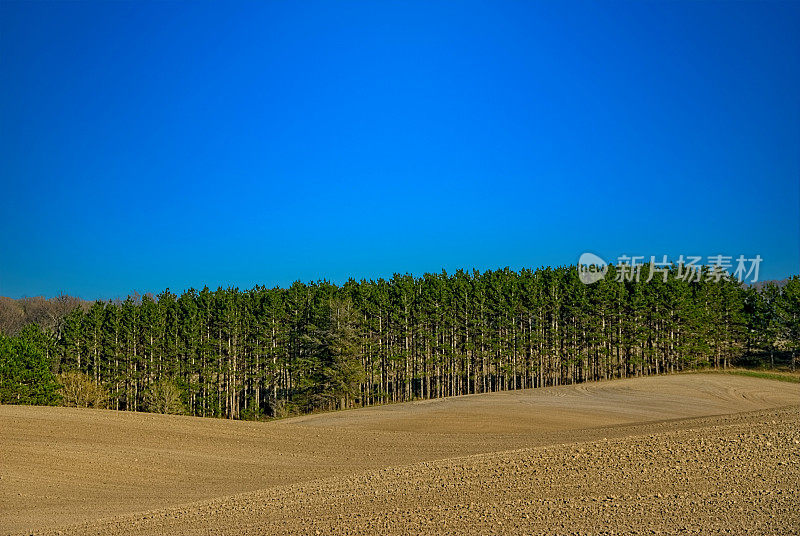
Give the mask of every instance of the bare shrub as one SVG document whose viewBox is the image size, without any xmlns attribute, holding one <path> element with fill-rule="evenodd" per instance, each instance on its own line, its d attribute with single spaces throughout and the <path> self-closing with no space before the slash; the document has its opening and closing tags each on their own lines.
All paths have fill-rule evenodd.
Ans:
<svg viewBox="0 0 800 536">
<path fill-rule="evenodd" d="M 88 375 L 75 371 L 71 371 L 60 374 L 58 380 L 61 385 L 59 392 L 62 398 L 62 404 L 71 407 L 81 407 L 104 408 L 108 405 L 109 396 L 106 390 L 101 386 L 95 383 Z"/>
<path fill-rule="evenodd" d="M 269 402 L 268 413 L 273 418 L 284 418 L 303 414 L 302 411 L 294 404 L 281 399 L 276 399 Z"/>
<path fill-rule="evenodd" d="M 181 391 L 179 387 L 173 380 L 167 379 L 163 379 L 151 385 L 145 395 L 145 405 L 148 411 L 155 413 L 170 414 L 181 414 L 185 413 L 185 408 L 181 398 Z"/>
</svg>

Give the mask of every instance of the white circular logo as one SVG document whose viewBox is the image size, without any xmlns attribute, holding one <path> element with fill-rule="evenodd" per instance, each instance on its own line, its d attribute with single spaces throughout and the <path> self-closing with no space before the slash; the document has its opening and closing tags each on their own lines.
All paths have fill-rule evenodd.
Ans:
<svg viewBox="0 0 800 536">
<path fill-rule="evenodd" d="M 578 271 L 581 282 L 588 285 L 596 282 L 604 278 L 608 270 L 608 264 L 600 257 L 592 253 L 584 252 L 580 257 L 578 261 Z"/>
</svg>

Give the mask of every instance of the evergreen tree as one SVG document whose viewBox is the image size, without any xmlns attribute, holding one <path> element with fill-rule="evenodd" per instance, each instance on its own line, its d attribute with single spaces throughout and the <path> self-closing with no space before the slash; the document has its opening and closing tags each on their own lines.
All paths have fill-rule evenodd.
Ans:
<svg viewBox="0 0 800 536">
<path fill-rule="evenodd" d="M 689 368 L 724 367 L 743 362 L 795 363 L 800 357 L 800 279 L 794 277 L 783 287 L 745 288 L 733 281 L 715 280 L 707 271 L 690 280 L 679 278 L 674 268 L 665 280 L 645 266 L 638 282 L 611 265 L 605 278 L 591 285 L 581 284 L 575 267 L 424 274 L 421 278 L 396 273 L 390 280 L 348 281 L 340 287 L 325 281 L 292 284 L 289 288 L 217 289 L 129 297 L 125 300 L 78 305 L 58 318 L 40 314 L 49 328 L 4 339 L 4 397 L 48 403 L 49 395 L 35 396 L 13 390 L 16 381 L 31 393 L 31 378 L 42 378 L 43 393 L 52 393 L 51 380 L 43 371 L 85 374 L 97 389 L 110 392 L 109 408 L 137 410 L 149 408 L 152 396 L 167 380 L 188 414 L 232 418 L 252 418 L 343 407 L 674 372 Z M 26 349 L 19 358 L 16 345 Z"/>
<path fill-rule="evenodd" d="M 51 364 L 44 354 L 49 344 L 47 337 L 38 326 L 33 324 L 24 327 L 16 337 L 0 335 L 0 403 L 9 404 L 51 405 L 59 402 L 60 398 L 57 391 L 59 386 L 51 368 Z"/>
</svg>

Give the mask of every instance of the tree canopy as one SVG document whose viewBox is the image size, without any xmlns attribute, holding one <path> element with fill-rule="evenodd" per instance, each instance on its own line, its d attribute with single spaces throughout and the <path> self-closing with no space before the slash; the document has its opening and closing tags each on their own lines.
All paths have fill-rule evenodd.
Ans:
<svg viewBox="0 0 800 536">
<path fill-rule="evenodd" d="M 421 277 L 395 274 L 390 280 L 296 283 L 287 288 L 188 290 L 180 295 L 169 292 L 76 306 L 58 318 L 44 315 L 46 326 L 15 327 L 17 335 L 0 337 L 0 394 L 4 403 L 54 404 L 58 385 L 52 373 L 78 372 L 108 393 L 107 406 L 114 409 L 163 411 L 232 418 L 253 418 L 401 401 L 673 372 L 702 367 L 724 367 L 743 360 L 794 364 L 800 349 L 800 278 L 794 277 L 783 286 L 745 287 L 736 282 L 705 277 L 690 281 L 675 276 L 638 281 L 617 278 L 613 266 L 605 278 L 589 286 L 581 283 L 575 266 L 521 271 L 503 270 L 425 274 Z"/>
</svg>

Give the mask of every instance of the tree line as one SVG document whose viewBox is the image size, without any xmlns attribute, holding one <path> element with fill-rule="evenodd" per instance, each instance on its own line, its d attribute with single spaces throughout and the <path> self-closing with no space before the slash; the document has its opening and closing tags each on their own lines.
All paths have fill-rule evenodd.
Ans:
<svg viewBox="0 0 800 536">
<path fill-rule="evenodd" d="M 800 278 L 794 276 L 781 286 L 749 287 L 704 273 L 690 282 L 673 273 L 647 281 L 626 280 L 611 266 L 606 278 L 588 286 L 581 282 L 576 267 L 426 274 L 421 277 L 396 274 L 390 280 L 296 283 L 286 288 L 187 290 L 179 296 L 167 290 L 155 296 L 133 294 L 124 300 L 81 302 L 63 297 L 54 300 L 61 313 L 41 316 L 42 320 L 0 335 L 0 402 L 46 404 L 77 400 L 77 393 L 98 389 L 93 405 L 132 411 L 150 410 L 239 419 L 268 417 L 385 403 L 667 373 L 746 362 L 795 365 L 800 347 Z"/>
</svg>

